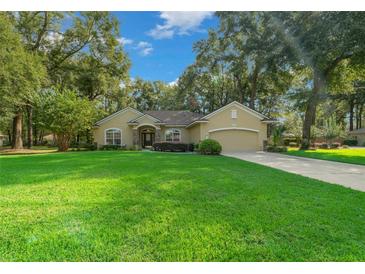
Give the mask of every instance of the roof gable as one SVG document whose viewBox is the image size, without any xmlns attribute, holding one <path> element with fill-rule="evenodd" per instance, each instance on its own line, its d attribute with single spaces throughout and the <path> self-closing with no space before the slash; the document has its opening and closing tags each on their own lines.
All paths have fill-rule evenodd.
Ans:
<svg viewBox="0 0 365 274">
<path fill-rule="evenodd" d="M 110 115 L 96 122 L 95 124 L 98 126 L 112 119 L 117 116 L 121 115 L 126 112 L 129 111 L 131 111 L 139 115 L 144 115 L 141 112 L 131 107 L 127 107 Z"/>
<path fill-rule="evenodd" d="M 236 101 L 234 101 L 220 108 L 215 111 L 210 113 L 200 119 L 208 119 L 217 114 L 233 106 L 237 107 L 253 116 L 262 120 L 265 119 L 269 119 L 269 118 L 262 114 Z"/>
<path fill-rule="evenodd" d="M 153 122 L 159 123 L 163 122 L 159 119 L 152 116 L 148 114 L 144 114 L 136 118 L 131 120 L 131 121 L 128 122 L 130 123 L 134 123 L 146 118 L 152 121 Z"/>
</svg>

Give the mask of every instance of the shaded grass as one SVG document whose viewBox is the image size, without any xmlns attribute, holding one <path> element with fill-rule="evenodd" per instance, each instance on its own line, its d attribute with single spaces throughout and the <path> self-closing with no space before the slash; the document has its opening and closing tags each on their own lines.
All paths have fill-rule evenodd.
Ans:
<svg viewBox="0 0 365 274">
<path fill-rule="evenodd" d="M 0 261 L 356 261 L 365 259 L 365 193 L 352 190 L 232 158 L 181 154 L 125 152 L 102 152 L 98 151 L 18 156 L 0 156 Z"/>
<path fill-rule="evenodd" d="M 353 148 L 349 149 L 328 149 L 306 150 L 290 149 L 285 154 L 296 156 L 311 158 L 326 160 L 333 161 L 348 163 L 354 164 L 365 165 L 365 149 L 360 149 Z"/>
</svg>

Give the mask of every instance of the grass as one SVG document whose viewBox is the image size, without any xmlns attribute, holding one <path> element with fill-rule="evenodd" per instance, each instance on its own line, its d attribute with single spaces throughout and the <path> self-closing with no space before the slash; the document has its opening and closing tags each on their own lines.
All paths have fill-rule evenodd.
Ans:
<svg viewBox="0 0 365 274">
<path fill-rule="evenodd" d="M 0 157 L 0 261 L 365 261 L 365 193 L 326 183 L 228 157 L 159 153 L 121 152 L 105 152 L 97 151 L 27 155 L 9 155 Z"/>
<path fill-rule="evenodd" d="M 57 148 L 55 147 L 43 146 L 34 146 L 30 149 L 24 147 L 24 149 L 13 149 L 9 146 L 2 146 L 4 147 L 0 147 L 0 155 L 15 155 L 32 154 L 36 154 L 47 153 L 56 152 L 57 150 Z"/>
<path fill-rule="evenodd" d="M 298 156 L 303 157 L 319 159 L 333 161 L 348 163 L 354 164 L 365 165 L 365 149 L 357 148 L 352 148 L 350 149 L 328 149 L 306 150 L 290 149 L 286 154 L 294 156 Z"/>
</svg>

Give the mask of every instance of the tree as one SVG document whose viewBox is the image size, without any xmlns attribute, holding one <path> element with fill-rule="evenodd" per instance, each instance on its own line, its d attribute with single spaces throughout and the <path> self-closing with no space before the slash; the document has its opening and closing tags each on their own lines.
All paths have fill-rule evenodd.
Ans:
<svg viewBox="0 0 365 274">
<path fill-rule="evenodd" d="M 276 114 L 281 95 L 288 89 L 293 76 L 291 68 L 288 64 L 287 56 L 292 49 L 282 41 L 282 33 L 276 30 L 274 22 L 268 13 L 262 12 L 217 12 L 220 22 L 219 30 L 210 30 L 207 39 L 199 41 L 193 46 L 197 56 L 194 64 L 187 68 L 178 81 L 179 99 L 183 101 L 184 105 L 195 111 L 210 112 L 226 104 L 231 101 L 236 100 L 268 115 Z"/>
<path fill-rule="evenodd" d="M 42 56 L 45 65 L 47 65 L 47 61 L 46 54 L 52 45 L 54 40 L 50 38 L 52 33 L 54 37 L 60 33 L 61 21 L 63 18 L 63 13 L 59 12 L 37 11 L 35 12 L 15 12 L 12 14 L 15 27 L 22 37 L 22 41 L 28 52 L 34 55 Z M 27 121 L 27 144 L 28 148 L 32 148 L 33 136 L 33 102 L 29 100 L 26 107 Z M 33 94 L 37 94 L 40 90 L 35 90 Z"/>
<path fill-rule="evenodd" d="M 283 34 L 277 31 L 275 22 L 269 12 L 217 12 L 220 22 L 220 30 L 223 35 L 223 39 L 229 48 L 227 56 L 235 70 L 243 72 L 247 72 L 246 79 L 247 95 L 249 98 L 249 107 L 255 110 L 259 93 L 265 93 L 265 97 L 276 91 L 284 92 L 290 83 L 291 76 L 288 64 L 288 56 L 292 51 L 290 47 L 282 42 L 283 38 Z"/>
<path fill-rule="evenodd" d="M 17 31 L 22 35 L 22 39 L 27 50 L 35 55 L 41 56 L 47 71 L 48 80 L 41 88 L 49 88 L 58 86 L 79 91 L 80 96 L 84 96 L 91 100 L 97 100 L 102 103 L 107 102 L 109 98 L 114 98 L 120 91 L 120 82 L 129 78 L 128 72 L 130 63 L 123 50 L 122 46 L 118 41 L 119 35 L 119 24 L 116 18 L 108 12 L 80 12 L 82 13 L 37 11 L 35 12 L 21 12 L 12 14 Z M 32 121 L 33 105 L 28 103 L 28 144 L 32 144 Z"/>
<path fill-rule="evenodd" d="M 21 41 L 21 37 L 15 32 L 12 22 L 8 15 L 4 13 L 0 13 L 0 83 L 0 115 L 4 117 L 13 118 L 13 130 L 12 147 L 15 149 L 23 149 L 22 132 L 23 110 L 34 101 L 37 95 L 35 91 L 39 89 L 45 73 L 44 67 L 42 66 L 40 57 L 27 51 L 24 47 Z"/>
<path fill-rule="evenodd" d="M 77 92 L 69 90 L 63 90 L 57 91 L 51 90 L 44 94 L 41 101 L 43 111 L 42 115 L 44 128 L 45 127 L 56 135 L 56 141 L 59 151 L 67 151 L 70 145 L 71 139 L 81 131 L 88 130 L 92 128 L 95 115 L 95 107 L 89 100 L 78 97 Z"/>
<path fill-rule="evenodd" d="M 307 100 L 303 129 L 302 148 L 307 148 L 310 142 L 311 128 L 315 122 L 317 106 L 327 92 L 328 83 L 332 74 L 337 67 L 345 60 L 351 59 L 364 60 L 365 44 L 358 41 L 364 41 L 365 37 L 365 31 L 363 27 L 365 20 L 365 14 L 361 12 L 282 12 L 273 14 L 277 22 L 277 27 L 283 31 L 286 35 L 286 43 L 292 47 L 296 52 L 296 58 L 298 63 L 303 63 L 311 69 L 312 73 L 312 79 L 310 83 L 312 88 Z"/>
<path fill-rule="evenodd" d="M 331 144 L 333 139 L 342 135 L 343 135 L 343 130 L 340 125 L 336 122 L 336 118 L 333 116 L 332 116 L 327 119 L 326 120 L 323 127 L 323 134 L 326 140 Z"/>
<path fill-rule="evenodd" d="M 284 131 L 285 133 L 285 129 L 283 125 L 278 125 L 274 127 L 272 131 L 272 138 L 273 144 L 275 147 L 281 144 L 282 143 L 283 135 Z"/>
</svg>

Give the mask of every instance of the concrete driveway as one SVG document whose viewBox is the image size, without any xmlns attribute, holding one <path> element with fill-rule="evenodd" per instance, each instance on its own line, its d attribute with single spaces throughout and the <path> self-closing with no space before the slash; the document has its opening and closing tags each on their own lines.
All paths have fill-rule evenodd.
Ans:
<svg viewBox="0 0 365 274">
<path fill-rule="evenodd" d="M 238 153 L 227 153 L 223 155 L 256 163 L 274 168 L 308 177 L 334 184 L 338 184 L 347 187 L 365 192 L 365 166 L 322 160 L 313 159 L 301 157 L 290 156 L 277 153 L 255 152 L 242 152 Z"/>
</svg>

